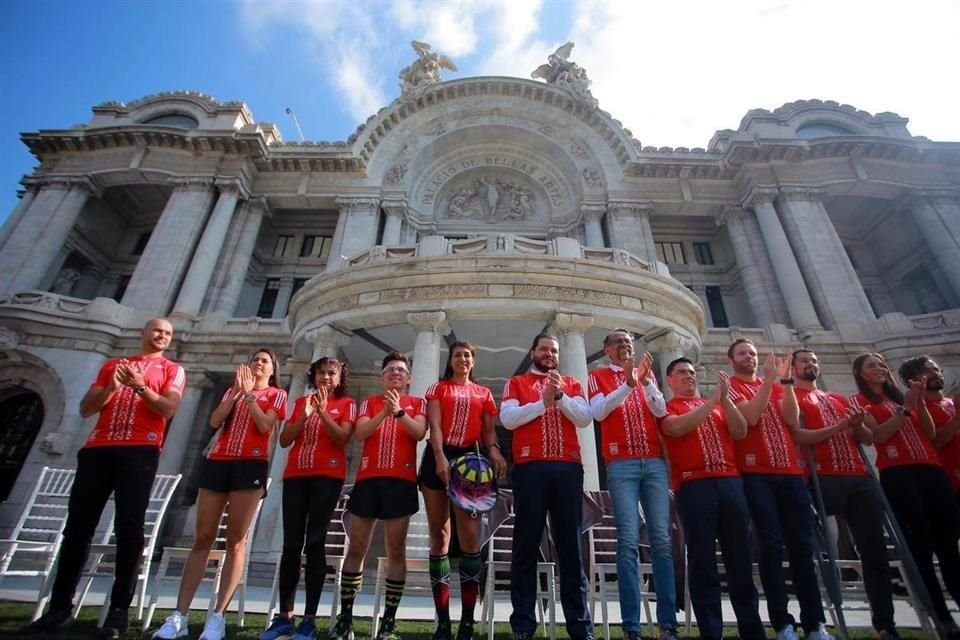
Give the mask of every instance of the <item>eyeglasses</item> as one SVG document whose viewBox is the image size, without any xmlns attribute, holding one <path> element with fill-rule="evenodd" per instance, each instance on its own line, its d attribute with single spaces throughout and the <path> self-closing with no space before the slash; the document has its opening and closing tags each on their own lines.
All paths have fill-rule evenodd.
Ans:
<svg viewBox="0 0 960 640">
<path fill-rule="evenodd" d="M 409 370 L 403 366 L 388 366 L 383 369 L 382 373 L 389 374 L 395 373 L 404 374 L 408 374 Z"/>
</svg>

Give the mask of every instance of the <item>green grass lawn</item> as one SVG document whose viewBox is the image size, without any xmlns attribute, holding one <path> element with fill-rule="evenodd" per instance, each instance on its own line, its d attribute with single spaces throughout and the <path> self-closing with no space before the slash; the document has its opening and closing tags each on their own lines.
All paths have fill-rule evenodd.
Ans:
<svg viewBox="0 0 960 640">
<path fill-rule="evenodd" d="M 18 629 L 29 621 L 35 605 L 27 603 L 0 602 L 0 638 L 19 638 Z M 58 640 L 88 640 L 95 638 L 97 617 L 100 607 L 87 606 L 81 610 L 79 619 L 73 626 L 54 637 Z M 237 626 L 236 613 L 229 613 L 227 617 L 228 625 L 227 636 L 228 640 L 255 640 L 264 627 L 266 620 L 265 615 L 247 614 L 245 628 Z M 433 622 L 418 622 L 401 621 L 398 625 L 398 631 L 404 640 L 430 640 L 433 632 Z M 353 627 L 359 640 L 365 640 L 370 638 L 370 623 L 368 619 L 358 618 Z M 202 629 L 203 611 L 194 611 L 191 615 L 191 640 L 196 640 Z M 132 640 L 150 638 L 148 634 L 135 621 L 126 637 Z M 508 624 L 497 624 L 495 636 L 497 640 L 511 640 L 511 633 Z M 867 629 L 859 629 L 851 631 L 851 638 L 864 639 L 876 637 L 874 631 Z M 901 630 L 902 637 L 919 639 L 923 637 L 919 630 Z M 158 610 L 154 617 L 154 630 L 170 612 Z M 620 640 L 622 636 L 621 629 L 611 627 L 612 640 Z M 728 637 L 736 637 L 736 630 L 731 628 L 724 634 Z M 558 632 L 559 638 L 567 638 L 562 628 Z M 321 629 L 325 629 L 326 619 L 321 619 Z M 767 637 L 774 637 L 771 631 Z M 318 637 L 325 638 L 325 632 Z M 597 628 L 598 632 L 602 633 L 602 628 Z M 694 633 L 693 638 L 699 637 Z"/>
</svg>

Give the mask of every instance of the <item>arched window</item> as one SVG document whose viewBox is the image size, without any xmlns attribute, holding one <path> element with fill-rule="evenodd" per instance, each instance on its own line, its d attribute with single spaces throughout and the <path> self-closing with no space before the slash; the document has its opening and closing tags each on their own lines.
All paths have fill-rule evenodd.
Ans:
<svg viewBox="0 0 960 640">
<path fill-rule="evenodd" d="M 176 113 L 172 113 L 163 115 L 152 117 L 141 124 L 170 126 L 188 129 L 196 129 L 199 125 L 198 121 L 194 118 L 188 115 Z"/>
<path fill-rule="evenodd" d="M 849 130 L 841 126 L 828 123 L 811 123 L 803 125 L 797 129 L 796 133 L 797 137 L 804 139 L 812 139 L 822 137 L 850 135 L 855 135 L 855 132 Z"/>
</svg>

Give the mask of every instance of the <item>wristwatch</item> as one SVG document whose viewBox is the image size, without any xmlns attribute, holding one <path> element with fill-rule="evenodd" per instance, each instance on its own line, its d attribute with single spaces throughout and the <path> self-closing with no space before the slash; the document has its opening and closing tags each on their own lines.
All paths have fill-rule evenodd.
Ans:
<svg viewBox="0 0 960 640">
<path fill-rule="evenodd" d="M 898 405 L 895 411 L 896 415 L 909 417 L 912 415 L 911 414 L 910 410 L 906 409 L 902 406 Z"/>
<path fill-rule="evenodd" d="M 787 386 L 796 384 L 795 383 L 795 379 L 792 377 L 789 377 L 785 378 L 781 378 L 779 383 L 783 386 Z"/>
<path fill-rule="evenodd" d="M 253 393 L 249 393 L 244 396 L 244 401 L 248 403 L 251 403 L 256 401 L 256 395 Z"/>
<path fill-rule="evenodd" d="M 134 391 L 136 394 L 142 397 L 144 395 L 147 388 L 146 386 L 138 386 Z"/>
<path fill-rule="evenodd" d="M 405 410 L 401 409 L 399 410 L 393 414 L 394 419 L 399 419 L 406 415 Z"/>
<path fill-rule="evenodd" d="M 560 391 L 555 395 L 554 400 L 556 402 L 558 402 L 562 399 L 564 395 L 563 391 Z"/>
</svg>

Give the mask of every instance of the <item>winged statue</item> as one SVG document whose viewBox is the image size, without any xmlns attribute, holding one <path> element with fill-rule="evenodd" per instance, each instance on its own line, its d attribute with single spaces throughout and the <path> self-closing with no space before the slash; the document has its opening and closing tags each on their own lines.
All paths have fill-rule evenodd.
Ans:
<svg viewBox="0 0 960 640">
<path fill-rule="evenodd" d="M 430 44 L 413 40 L 411 45 L 418 55 L 418 59 L 403 69 L 399 75 L 402 96 L 415 99 L 419 97 L 428 87 L 441 81 L 441 69 L 446 69 L 457 72 L 458 68 L 448 56 L 433 51 Z"/>
<path fill-rule="evenodd" d="M 576 98 L 592 107 L 597 107 L 597 102 L 588 88 L 591 83 L 584 69 L 569 59 L 574 46 L 574 42 L 568 42 L 558 48 L 554 53 L 549 55 L 547 63 L 541 65 L 531 73 L 531 79 L 544 79 L 547 83 L 563 88 Z"/>
</svg>

